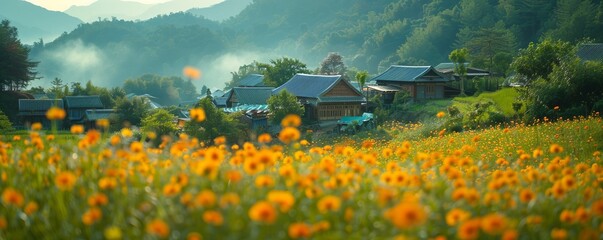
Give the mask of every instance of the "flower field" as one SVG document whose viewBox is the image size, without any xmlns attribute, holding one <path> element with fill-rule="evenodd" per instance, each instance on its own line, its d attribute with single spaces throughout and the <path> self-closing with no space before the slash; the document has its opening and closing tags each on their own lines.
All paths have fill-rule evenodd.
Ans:
<svg viewBox="0 0 603 240">
<path fill-rule="evenodd" d="M 600 159 L 603 140 L 603 122 L 599 116 L 552 122 L 545 121 L 530 127 L 522 124 L 463 133 L 437 134 L 432 137 L 411 141 L 398 138 L 388 141 L 365 139 L 325 144 L 313 143 L 300 139 L 299 117 L 286 117 L 280 136 L 260 135 L 256 142 L 229 146 L 224 138 L 217 138 L 210 144 L 200 143 L 197 139 L 184 135 L 174 139 L 167 138 L 156 148 L 133 138 L 129 128 L 113 135 L 102 130 L 72 129 L 73 136 L 59 139 L 34 127 L 27 136 L 0 136 L 0 189 L 2 196 L 0 208 L 0 239 L 295 239 L 302 238 L 325 239 L 600 239 L 603 235 L 603 164 Z M 415 129 L 392 129 L 392 132 L 411 131 Z"/>
</svg>

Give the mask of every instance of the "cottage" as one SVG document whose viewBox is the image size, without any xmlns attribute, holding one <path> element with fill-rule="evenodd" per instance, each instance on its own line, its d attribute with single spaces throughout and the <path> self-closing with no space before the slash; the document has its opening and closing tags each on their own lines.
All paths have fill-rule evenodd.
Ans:
<svg viewBox="0 0 603 240">
<path fill-rule="evenodd" d="M 84 124 L 84 117 L 86 110 L 97 109 L 105 109 L 100 98 L 97 94 L 93 96 L 67 96 L 64 98 L 65 104 L 67 111 L 67 118 L 70 122 L 70 124 Z"/>
<path fill-rule="evenodd" d="M 297 74 L 283 85 L 273 90 L 273 94 L 277 94 L 282 91 L 286 90 L 296 96 L 301 103 L 305 105 L 305 117 L 314 120 L 322 121 L 329 120 L 337 120 L 344 116 L 356 116 L 361 114 L 361 104 L 367 102 L 362 93 L 339 75 L 319 75 Z"/>
<path fill-rule="evenodd" d="M 230 108 L 235 107 L 241 105 L 263 105 L 267 104 L 267 101 L 270 97 L 274 88 L 270 87 L 236 87 L 232 89 L 227 97 L 226 105 Z"/>
<path fill-rule="evenodd" d="M 51 107 L 55 106 L 59 108 L 64 108 L 63 99 L 19 99 L 18 106 L 19 110 L 18 117 L 20 121 L 23 125 L 30 125 L 33 123 L 41 123 L 44 128 L 50 128 L 51 123 L 46 117 L 46 113 Z M 59 127 L 62 123 L 58 125 Z"/>
<path fill-rule="evenodd" d="M 453 78 L 456 80 L 460 80 L 460 76 L 458 74 L 454 73 L 455 67 L 454 63 L 441 63 L 436 66 L 435 67 L 436 70 L 448 77 Z M 465 75 L 466 79 L 470 79 L 478 77 L 486 77 L 491 75 L 489 71 L 482 69 L 471 67 L 470 68 L 468 63 L 463 64 L 465 65 L 467 71 Z"/>
<path fill-rule="evenodd" d="M 408 91 L 413 99 L 438 99 L 448 97 L 445 93 L 447 90 L 447 85 L 451 80 L 451 79 L 430 66 L 407 66 L 393 65 L 380 75 L 370 79 L 378 85 L 385 86 L 393 86 Z"/>
</svg>

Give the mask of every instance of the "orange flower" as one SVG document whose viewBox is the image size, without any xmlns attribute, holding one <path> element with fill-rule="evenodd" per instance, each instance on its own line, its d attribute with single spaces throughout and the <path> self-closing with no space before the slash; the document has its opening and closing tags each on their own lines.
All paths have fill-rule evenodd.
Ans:
<svg viewBox="0 0 603 240">
<path fill-rule="evenodd" d="M 38 131 L 42 129 L 42 127 L 43 127 L 41 123 L 37 122 L 35 124 L 34 122 L 31 126 L 31 130 L 34 131 Z"/>
<path fill-rule="evenodd" d="M 571 211 L 567 210 L 563 210 L 560 215 L 560 221 L 567 223 L 571 223 L 574 222 L 574 213 Z"/>
<path fill-rule="evenodd" d="M 567 239 L 568 234 L 566 230 L 564 229 L 558 229 L 556 228 L 551 230 L 551 238 L 557 240 Z"/>
<path fill-rule="evenodd" d="M 270 192 L 269 192 L 267 197 L 268 201 L 277 204 L 279 207 L 281 212 L 287 212 L 292 207 L 295 202 L 295 198 L 294 197 L 291 193 L 287 191 L 282 191 L 274 190 Z"/>
<path fill-rule="evenodd" d="M 88 198 L 88 202 L 89 206 L 93 207 L 98 206 L 102 206 L 107 204 L 108 202 L 108 198 L 105 194 L 101 193 L 96 193 Z"/>
<path fill-rule="evenodd" d="M 438 118 L 442 118 L 446 115 L 445 112 L 441 111 L 437 113 L 436 116 Z"/>
<path fill-rule="evenodd" d="M 339 210 L 341 206 L 341 202 L 340 198 L 332 195 L 327 195 L 319 200 L 318 205 L 317 203 L 318 208 L 321 213 L 325 213 L 331 211 L 335 212 Z"/>
<path fill-rule="evenodd" d="M 219 226 L 222 225 L 224 220 L 222 214 L 219 212 L 214 210 L 210 210 L 203 213 L 203 220 L 208 224 Z"/>
<path fill-rule="evenodd" d="M 258 136 L 258 142 L 261 143 L 268 143 L 272 141 L 272 137 L 268 133 L 264 133 Z"/>
<path fill-rule="evenodd" d="M 20 207 L 24 202 L 24 198 L 22 194 L 18 191 L 14 189 L 9 187 L 4 190 L 2 194 L 2 198 L 3 202 L 9 205 L 14 205 Z"/>
<path fill-rule="evenodd" d="M 223 208 L 225 208 L 229 206 L 234 206 L 239 204 L 240 202 L 240 197 L 235 193 L 227 193 L 223 195 L 222 194 L 220 201 L 220 206 Z"/>
<path fill-rule="evenodd" d="M 84 131 L 84 127 L 83 125 L 75 124 L 76 125 L 72 125 L 70 130 L 72 134 L 82 134 Z"/>
<path fill-rule="evenodd" d="M 178 195 L 176 194 L 180 193 L 181 189 L 182 188 L 180 184 L 174 183 L 170 183 L 166 185 L 165 185 L 163 189 L 163 192 L 164 196 L 168 197 L 172 197 Z"/>
<path fill-rule="evenodd" d="M 425 222 L 427 218 L 427 214 L 424 208 L 419 203 L 411 202 L 403 202 L 390 209 L 385 212 L 385 217 L 391 221 L 397 228 L 402 229 L 407 229 L 416 227 L 421 225 Z"/>
<path fill-rule="evenodd" d="M 84 213 L 82 217 L 82 222 L 86 225 L 91 225 L 95 223 L 101 219 L 102 217 L 102 211 L 98 208 L 95 207 L 91 208 Z"/>
<path fill-rule="evenodd" d="M 288 144 L 299 139 L 300 137 L 300 133 L 298 129 L 293 127 L 286 127 L 282 129 L 279 134 L 279 140 L 286 144 Z"/>
<path fill-rule="evenodd" d="M 507 224 L 507 219 L 503 216 L 499 214 L 495 213 L 486 216 L 482 218 L 481 222 L 481 226 L 482 230 L 488 234 L 493 235 L 497 235 L 501 233 L 505 230 L 506 230 Z"/>
<path fill-rule="evenodd" d="M 187 66 L 183 68 L 183 75 L 188 78 L 191 79 L 196 80 L 201 78 L 201 71 L 195 68 L 190 66 Z"/>
<path fill-rule="evenodd" d="M 159 219 L 156 219 L 147 224 L 146 229 L 147 232 L 153 235 L 155 235 L 159 237 L 164 238 L 168 236 L 170 232 L 170 228 L 167 223 Z"/>
<path fill-rule="evenodd" d="M 249 158 L 245 160 L 244 165 L 244 169 L 247 174 L 252 175 L 257 174 L 255 173 L 261 172 L 264 168 L 263 164 L 260 163 L 257 159 L 253 158 Z"/>
<path fill-rule="evenodd" d="M 250 218 L 255 221 L 260 222 L 271 224 L 274 222 L 277 216 L 277 213 L 275 209 L 269 202 L 265 201 L 261 201 L 259 202 L 254 204 L 250 209 L 248 213 Z"/>
<path fill-rule="evenodd" d="M 204 109 L 200 108 L 192 108 L 194 109 L 190 109 L 189 114 L 190 118 L 195 121 L 197 122 L 201 122 L 205 120 L 206 118 L 205 112 Z"/>
<path fill-rule="evenodd" d="M 99 180 L 99 188 L 102 189 L 114 189 L 117 185 L 117 181 L 115 178 L 109 177 L 104 177 Z"/>
<path fill-rule="evenodd" d="M 553 153 L 559 153 L 563 152 L 564 148 L 557 144 L 552 144 L 549 149 L 550 152 Z"/>
<path fill-rule="evenodd" d="M 210 190 L 202 190 L 195 198 L 195 205 L 199 207 L 204 207 L 206 208 L 214 206 L 216 202 L 216 195 Z"/>
<path fill-rule="evenodd" d="M 38 210 L 39 207 L 37 203 L 33 201 L 31 201 L 25 206 L 24 211 L 27 215 L 30 215 L 34 213 Z"/>
<path fill-rule="evenodd" d="M 295 114 L 290 114 L 286 116 L 281 120 L 281 126 L 284 127 L 299 127 L 301 124 L 301 117 Z"/>
<path fill-rule="evenodd" d="M 192 232 L 187 235 L 186 240 L 201 240 L 203 239 L 201 234 L 200 234 L 196 232 Z"/>
<path fill-rule="evenodd" d="M 63 191 L 67 191 L 72 189 L 74 186 L 77 180 L 75 174 L 72 173 L 68 171 L 66 171 L 59 173 L 55 178 L 55 183 L 58 188 Z"/>
<path fill-rule="evenodd" d="M 480 226 L 480 222 L 479 219 L 474 219 L 465 222 L 461 225 L 460 225 L 458 230 L 457 235 L 459 239 L 477 239 L 479 235 Z"/>
<path fill-rule="evenodd" d="M 5 217 L 4 216 L 0 216 L 0 229 L 6 229 L 6 228 L 8 225 L 8 223 Z"/>
<path fill-rule="evenodd" d="M 470 218 L 470 213 L 465 211 L 461 209 L 456 208 L 451 210 L 446 214 L 446 223 L 450 226 L 454 226 Z"/>
<path fill-rule="evenodd" d="M 255 185 L 258 187 L 270 187 L 274 186 L 274 181 L 271 176 L 267 175 L 261 175 L 257 177 L 255 181 Z"/>
<path fill-rule="evenodd" d="M 96 126 L 100 128 L 106 129 L 108 128 L 110 123 L 108 119 L 98 119 L 96 122 Z"/>
<path fill-rule="evenodd" d="M 297 238 L 308 238 L 312 235 L 312 231 L 311 227 L 308 224 L 301 222 L 290 224 L 288 230 L 289 237 L 296 239 Z"/>
<path fill-rule="evenodd" d="M 591 205 L 591 209 L 592 213 L 598 216 L 603 216 L 603 199 L 600 199 L 596 201 Z"/>
<path fill-rule="evenodd" d="M 51 107 L 46 113 L 46 115 L 47 119 L 52 120 L 61 120 L 65 118 L 66 114 L 65 110 L 61 108 L 55 107 Z"/>
<path fill-rule="evenodd" d="M 536 195 L 532 190 L 528 189 L 524 189 L 520 191 L 520 201 L 524 203 L 527 203 L 535 199 L 536 197 Z"/>
</svg>

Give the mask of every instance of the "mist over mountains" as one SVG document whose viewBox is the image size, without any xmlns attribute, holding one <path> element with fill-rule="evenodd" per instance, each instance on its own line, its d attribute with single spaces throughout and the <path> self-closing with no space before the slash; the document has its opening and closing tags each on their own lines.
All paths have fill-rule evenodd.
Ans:
<svg viewBox="0 0 603 240">
<path fill-rule="evenodd" d="M 52 42 L 33 48 L 31 54 L 32 59 L 41 62 L 38 70 L 44 78 L 33 84 L 46 85 L 56 76 L 67 82 L 90 80 L 101 86 L 119 86 L 127 79 L 151 73 L 181 77 L 182 67 L 191 65 L 202 70 L 203 78 L 194 84 L 222 88 L 231 77 L 229 73 L 254 60 L 263 61 L 284 56 L 298 58 L 314 69 L 329 52 L 339 52 L 348 66 L 376 74 L 392 64 L 433 65 L 447 61 L 451 50 L 467 46 L 473 55 L 484 58 L 488 52 L 479 41 L 497 41 L 501 67 L 509 64 L 504 61 L 532 41 L 547 38 L 576 42 L 586 38 L 599 42 L 603 40 L 603 8 L 601 0 L 585 1 L 502 0 L 462 0 L 440 1 L 418 0 L 252 0 L 228 0 L 209 8 L 224 9 L 229 3 L 247 6 L 234 17 L 211 20 L 196 14 L 210 9 L 197 9 L 154 17 L 144 21 L 130 21 L 110 18 L 83 24 Z M 474 61 L 474 65 L 484 67 L 484 62 Z"/>
</svg>

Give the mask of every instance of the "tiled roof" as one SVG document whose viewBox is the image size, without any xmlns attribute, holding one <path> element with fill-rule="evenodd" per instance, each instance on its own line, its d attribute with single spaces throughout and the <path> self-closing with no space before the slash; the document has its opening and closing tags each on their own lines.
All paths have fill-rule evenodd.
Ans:
<svg viewBox="0 0 603 240">
<path fill-rule="evenodd" d="M 97 95 L 93 95 L 95 96 L 68 96 L 64 98 L 65 100 L 65 104 L 67 108 L 104 108 L 104 107 L 99 96 Z"/>
<path fill-rule="evenodd" d="M 381 81 L 408 82 L 445 82 L 449 80 L 440 73 L 430 66 L 408 66 L 392 65 L 386 71 L 375 77 L 370 80 Z M 429 73 L 432 76 L 426 77 Z"/>
<path fill-rule="evenodd" d="M 239 81 L 238 86 L 239 87 L 261 87 L 265 86 L 263 82 L 264 76 L 259 74 L 252 74 L 248 75 Z"/>
<path fill-rule="evenodd" d="M 273 90 L 274 95 L 285 89 L 289 92 L 298 97 L 317 98 L 331 88 L 341 79 L 341 75 L 317 75 L 301 74 L 297 74 L 285 83 L 279 87 Z"/>
<path fill-rule="evenodd" d="M 274 88 L 270 87 L 236 87 L 232 89 L 229 99 L 233 95 L 231 94 L 235 94 L 239 104 L 266 104 L 268 99 L 271 95 Z"/>
<path fill-rule="evenodd" d="M 603 61 L 603 44 L 601 43 L 592 43 L 588 44 L 582 44 L 578 47 L 577 56 L 584 61 Z"/>
<path fill-rule="evenodd" d="M 84 118 L 90 121 L 93 121 L 101 119 L 108 119 L 112 116 L 111 115 L 116 113 L 114 109 L 90 109 L 85 111 L 85 115 Z"/>
<path fill-rule="evenodd" d="M 60 108 L 64 108 L 63 101 L 62 99 L 19 99 L 19 111 L 22 112 L 41 112 L 45 113 L 51 106 L 56 106 Z"/>
</svg>

